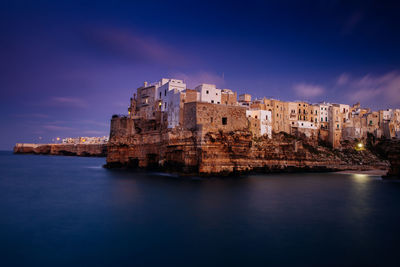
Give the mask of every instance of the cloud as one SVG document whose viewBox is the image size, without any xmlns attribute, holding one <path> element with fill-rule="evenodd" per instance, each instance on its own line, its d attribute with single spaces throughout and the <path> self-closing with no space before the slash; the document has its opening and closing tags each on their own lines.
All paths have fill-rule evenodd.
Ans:
<svg viewBox="0 0 400 267">
<path fill-rule="evenodd" d="M 77 107 L 80 108 L 86 108 L 88 105 L 86 101 L 80 98 L 72 97 L 52 97 L 50 100 L 50 105 L 55 106 Z"/>
<path fill-rule="evenodd" d="M 342 86 L 348 83 L 348 82 L 350 78 L 350 76 L 348 74 L 344 73 L 343 73 L 338 77 L 337 81 L 337 85 Z"/>
<path fill-rule="evenodd" d="M 384 104 L 398 108 L 400 105 L 400 71 L 396 70 L 379 76 L 374 76 L 370 74 L 364 76 L 357 79 L 352 80 L 349 85 L 349 92 L 348 97 L 353 101 L 357 101 L 364 102 L 367 104 L 379 104 Z"/>
<path fill-rule="evenodd" d="M 91 135 L 100 136 L 107 136 L 108 134 L 108 132 L 106 131 L 89 130 L 88 130 L 84 131 L 83 130 L 83 134 Z"/>
<path fill-rule="evenodd" d="M 189 74 L 180 72 L 176 72 L 171 74 L 171 77 L 175 77 L 175 78 L 184 80 L 187 85 L 188 88 L 193 89 L 197 86 L 203 83 L 213 84 L 218 85 L 216 86 L 222 88 L 225 86 L 225 82 L 224 77 L 210 72 L 202 71 L 197 73 Z"/>
<path fill-rule="evenodd" d="M 45 114 L 37 113 L 29 113 L 27 114 L 17 114 L 13 115 L 14 117 L 23 118 L 49 118 L 49 115 Z"/>
<path fill-rule="evenodd" d="M 70 131 L 75 129 L 73 128 L 64 126 L 52 125 L 45 125 L 42 127 L 46 130 L 53 131 Z"/>
<path fill-rule="evenodd" d="M 294 85 L 293 88 L 297 96 L 304 98 L 313 98 L 322 95 L 325 91 L 326 90 L 322 87 L 318 85 L 308 84 L 303 83 L 299 83 Z"/>
<path fill-rule="evenodd" d="M 162 64 L 170 66 L 177 66 L 188 62 L 187 57 L 172 47 L 157 39 L 144 34 L 140 34 L 129 29 L 110 27 L 93 27 L 85 30 L 85 37 L 104 53 L 105 52 L 112 56 L 130 60 L 143 62 L 144 61 L 150 61 L 154 63 Z"/>
</svg>

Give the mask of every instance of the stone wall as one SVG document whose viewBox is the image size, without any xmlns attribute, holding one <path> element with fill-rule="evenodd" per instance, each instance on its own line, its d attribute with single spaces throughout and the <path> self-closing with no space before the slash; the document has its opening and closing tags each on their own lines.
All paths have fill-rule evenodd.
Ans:
<svg viewBox="0 0 400 267">
<path fill-rule="evenodd" d="M 238 106 L 220 105 L 215 104 L 200 102 L 194 102 L 190 103 L 185 103 L 184 108 L 184 121 L 183 126 L 187 129 L 199 129 L 201 124 L 203 133 L 210 131 L 229 131 L 242 130 L 247 127 L 248 124 L 246 116 L 246 108 Z"/>
</svg>

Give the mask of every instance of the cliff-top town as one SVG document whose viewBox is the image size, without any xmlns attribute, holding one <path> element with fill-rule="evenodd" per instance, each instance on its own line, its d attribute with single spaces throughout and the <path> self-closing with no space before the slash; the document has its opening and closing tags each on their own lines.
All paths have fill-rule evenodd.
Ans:
<svg viewBox="0 0 400 267">
<path fill-rule="evenodd" d="M 362 108 L 359 103 L 352 105 L 321 102 L 312 104 L 304 101 L 289 102 L 265 98 L 252 100 L 251 94 L 242 94 L 237 97 L 237 93 L 229 89 L 218 89 L 214 84 L 201 84 L 193 89 L 188 89 L 184 81 L 177 79 L 168 79 L 164 78 L 157 82 L 151 83 L 144 82 L 143 86 L 137 88 L 137 92 L 131 99 L 128 111 L 130 119 L 140 119 L 152 121 L 168 128 L 182 127 L 186 129 L 193 129 L 205 131 L 232 131 L 246 128 L 250 130 L 253 135 L 257 137 L 265 135 L 271 137 L 273 133 L 283 132 L 294 135 L 302 132 L 308 137 L 328 142 L 334 148 L 339 148 L 342 140 L 364 139 L 369 132 L 378 138 L 383 137 L 389 139 L 400 138 L 400 109 L 391 109 L 372 111 L 368 108 Z"/>
</svg>

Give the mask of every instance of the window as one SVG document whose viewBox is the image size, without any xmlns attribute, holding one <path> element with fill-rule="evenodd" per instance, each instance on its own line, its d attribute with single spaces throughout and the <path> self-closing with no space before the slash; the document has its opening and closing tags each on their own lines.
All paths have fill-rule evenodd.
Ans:
<svg viewBox="0 0 400 267">
<path fill-rule="evenodd" d="M 209 91 L 207 89 L 206 94 L 209 94 Z"/>
<path fill-rule="evenodd" d="M 164 103 L 164 107 L 166 110 L 167 106 L 167 103 L 165 101 Z"/>
<path fill-rule="evenodd" d="M 217 102 L 217 104 L 220 104 L 220 102 Z"/>
<path fill-rule="evenodd" d="M 211 103 L 214 103 L 214 100 L 211 100 Z"/>
<path fill-rule="evenodd" d="M 161 96 L 159 97 L 161 100 L 162 95 L 161 91 L 159 94 Z"/>
<path fill-rule="evenodd" d="M 266 120 L 268 120 L 268 115 L 266 115 Z"/>
<path fill-rule="evenodd" d="M 218 96 L 218 93 L 215 94 Z"/>
<path fill-rule="evenodd" d="M 339 124 L 337 124 L 337 128 L 339 128 Z"/>
<path fill-rule="evenodd" d="M 326 116 L 325 119 L 326 123 L 328 120 L 328 118 Z"/>
<path fill-rule="evenodd" d="M 211 117 L 210 120 L 211 124 L 213 121 L 213 117 Z"/>
<path fill-rule="evenodd" d="M 222 123 L 223 125 L 227 125 L 227 118 L 225 117 L 222 118 Z"/>
</svg>

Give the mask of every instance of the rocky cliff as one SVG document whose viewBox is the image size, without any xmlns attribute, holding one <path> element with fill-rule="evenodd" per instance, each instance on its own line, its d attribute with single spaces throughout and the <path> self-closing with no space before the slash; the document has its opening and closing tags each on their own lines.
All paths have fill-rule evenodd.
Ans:
<svg viewBox="0 0 400 267">
<path fill-rule="evenodd" d="M 108 147 L 107 167 L 146 167 L 207 175 L 237 173 L 253 171 L 261 172 L 280 171 L 319 171 L 389 169 L 388 161 L 383 160 L 368 150 L 356 151 L 351 143 L 345 144 L 341 150 L 335 150 L 321 144 L 317 140 L 299 136 L 293 136 L 282 133 L 274 134 L 272 138 L 254 138 L 249 131 L 209 132 L 202 134 L 198 131 L 191 131 L 181 128 L 169 129 L 139 133 L 132 131 L 128 134 L 120 135 L 112 130 Z"/>
<path fill-rule="evenodd" d="M 107 146 L 104 144 L 35 144 L 17 143 L 14 148 L 14 153 L 19 154 L 39 154 L 60 155 L 83 156 L 101 157 L 105 157 L 107 153 Z"/>
<path fill-rule="evenodd" d="M 400 179 L 400 140 L 388 140 L 383 139 L 377 140 L 370 141 L 369 145 L 373 151 L 377 154 L 382 158 L 387 160 L 390 164 L 390 168 L 387 174 L 384 178 L 391 179 Z"/>
</svg>

